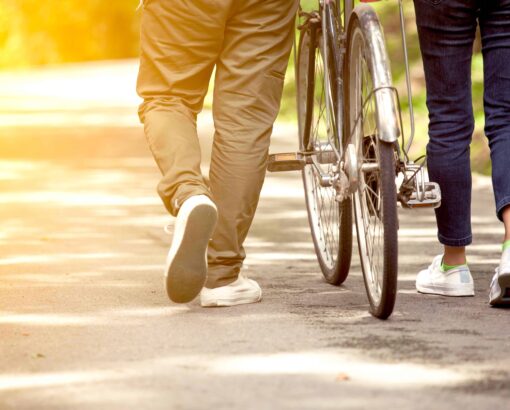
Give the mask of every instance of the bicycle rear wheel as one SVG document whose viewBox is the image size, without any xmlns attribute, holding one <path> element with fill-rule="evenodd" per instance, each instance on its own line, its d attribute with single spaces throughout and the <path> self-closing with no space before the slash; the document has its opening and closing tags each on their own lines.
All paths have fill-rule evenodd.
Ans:
<svg viewBox="0 0 510 410">
<path fill-rule="evenodd" d="M 338 159 L 333 149 L 341 150 L 339 132 L 342 128 L 341 116 L 343 112 L 342 95 L 343 91 L 339 88 L 339 71 L 337 50 L 323 35 L 319 24 L 310 24 L 301 33 L 298 51 L 296 76 L 297 84 L 299 132 L 300 150 L 319 164 L 322 170 L 332 181 L 338 177 Z M 338 285 L 344 282 L 349 272 L 352 250 L 352 212 L 351 199 L 349 198 L 340 203 L 336 199 L 336 190 L 334 186 L 326 184 L 321 179 L 321 173 L 314 164 L 307 163 L 302 172 L 308 218 L 315 250 L 322 273 L 328 283 Z"/>
<path fill-rule="evenodd" d="M 376 16 L 372 13 L 372 23 L 376 19 L 369 30 L 380 30 L 376 33 L 367 33 L 367 28 L 362 26 L 356 13 L 350 18 L 345 75 L 347 87 L 346 97 L 348 110 L 347 121 L 347 129 L 351 133 L 350 140 L 355 146 L 360 171 L 358 188 L 353 196 L 356 228 L 361 267 L 372 314 L 378 318 L 385 319 L 391 315 L 394 307 L 396 295 L 398 258 L 396 177 L 395 144 L 383 141 L 381 137 L 381 117 L 386 121 L 396 121 L 394 107 L 387 107 L 378 97 L 377 93 L 390 91 L 391 81 L 384 90 L 376 89 L 374 78 L 376 70 L 382 70 L 389 74 L 389 67 L 386 66 L 387 58 L 381 58 L 381 46 L 376 50 L 373 46 L 373 38 L 383 39 L 382 32 Z M 382 55 L 387 53 L 382 47 Z M 384 109 L 384 115 L 379 111 Z"/>
</svg>

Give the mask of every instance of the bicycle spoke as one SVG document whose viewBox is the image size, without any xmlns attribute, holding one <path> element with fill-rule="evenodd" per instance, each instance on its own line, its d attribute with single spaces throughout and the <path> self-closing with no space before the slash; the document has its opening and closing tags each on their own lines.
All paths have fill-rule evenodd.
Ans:
<svg viewBox="0 0 510 410">
<path fill-rule="evenodd" d="M 298 109 L 300 147 L 306 151 L 302 154 L 313 161 L 306 163 L 302 172 L 304 185 L 307 210 L 315 249 L 322 272 L 329 283 L 338 285 L 345 280 L 350 266 L 352 243 L 352 228 L 351 201 L 341 204 L 336 200 L 337 192 L 333 181 L 337 181 L 339 171 L 335 164 L 330 164 L 331 153 L 340 154 L 340 137 L 336 125 L 338 111 L 332 105 L 343 106 L 343 88 L 337 88 L 340 72 L 334 63 L 340 60 L 340 50 L 329 40 L 330 36 L 323 34 L 321 25 L 310 21 L 301 32 L 296 62 Z M 324 8 L 317 11 L 326 13 L 330 21 L 338 21 L 337 10 L 325 3 Z M 331 37 L 339 38 L 335 31 Z M 339 118 L 339 124 L 344 120 Z M 324 59 L 327 54 L 328 62 Z"/>
</svg>

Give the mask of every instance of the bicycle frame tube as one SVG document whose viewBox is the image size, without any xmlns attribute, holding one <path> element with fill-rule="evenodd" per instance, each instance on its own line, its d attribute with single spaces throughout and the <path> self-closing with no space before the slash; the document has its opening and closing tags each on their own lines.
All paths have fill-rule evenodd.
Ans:
<svg viewBox="0 0 510 410">
<path fill-rule="evenodd" d="M 408 52 L 406 36 L 405 22 L 405 18 L 402 0 L 398 0 L 399 5 L 399 9 L 401 30 L 401 34 L 402 46 L 404 57 L 406 79 L 407 93 L 409 110 L 410 124 L 410 136 L 405 147 L 403 148 L 406 154 L 408 154 L 414 139 L 415 133 L 415 122 L 413 105 L 412 94 L 412 90 L 410 74 Z"/>
<path fill-rule="evenodd" d="M 344 0 L 344 28 L 347 29 L 350 17 L 354 8 L 354 0 Z"/>
<path fill-rule="evenodd" d="M 323 38 L 322 45 L 322 52 L 324 64 L 324 85 L 326 97 L 326 114 L 329 124 L 333 124 L 336 128 L 336 121 L 331 120 L 335 118 L 333 113 L 331 112 L 331 108 L 333 105 L 333 97 L 331 94 L 331 88 L 329 74 L 330 67 L 328 64 L 329 59 L 328 50 L 328 32 L 326 14 L 326 7 L 322 7 L 321 19 L 322 33 Z M 328 130 L 328 141 L 332 146 L 331 135 L 332 130 Z"/>
<path fill-rule="evenodd" d="M 338 112 L 331 112 L 332 108 L 337 107 L 338 109 L 339 102 L 334 103 L 333 99 L 337 100 L 337 95 L 332 95 L 333 89 L 332 84 L 330 84 L 330 77 L 329 70 L 334 70 L 341 63 L 335 59 L 332 63 L 334 67 L 329 66 L 330 57 L 328 54 L 328 44 L 334 45 L 336 41 L 334 37 L 333 30 L 335 30 L 333 21 L 331 21 L 331 7 L 336 7 L 336 3 L 332 0 L 328 0 L 323 3 L 321 19 L 323 42 L 323 53 L 325 64 L 324 71 L 325 69 L 325 81 L 326 97 L 329 102 L 326 107 L 328 122 L 333 125 L 335 129 L 333 135 L 335 137 L 339 137 L 338 146 L 338 150 L 335 146 L 335 141 L 332 141 L 330 132 L 328 135 L 328 139 L 333 151 L 340 161 L 343 153 L 341 141 L 342 122 L 342 118 L 339 118 Z M 336 76 L 335 72 L 332 76 Z M 337 83 L 334 87 L 338 87 Z"/>
<path fill-rule="evenodd" d="M 295 21 L 294 31 L 293 42 L 293 51 L 294 73 L 294 78 L 296 79 L 298 78 L 298 74 L 297 69 L 298 71 L 297 58 L 297 53 L 298 43 L 297 38 L 299 18 L 299 12 L 300 11 L 296 12 Z M 299 97 L 296 91 L 295 99 L 296 103 L 296 107 L 298 107 L 299 101 Z M 301 135 L 301 131 L 299 128 L 299 135 Z M 298 128 L 299 126 L 299 120 L 298 122 Z"/>
</svg>

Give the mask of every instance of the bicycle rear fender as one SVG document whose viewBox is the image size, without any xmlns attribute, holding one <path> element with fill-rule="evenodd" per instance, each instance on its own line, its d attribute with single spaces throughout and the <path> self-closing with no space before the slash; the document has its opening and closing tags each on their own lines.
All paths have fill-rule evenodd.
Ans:
<svg viewBox="0 0 510 410">
<path fill-rule="evenodd" d="M 361 4 L 355 7 L 349 20 L 349 33 L 354 19 L 359 20 L 366 44 L 367 53 L 366 58 L 374 82 L 373 86 L 377 109 L 377 124 L 379 132 L 379 138 L 383 141 L 391 143 L 396 142 L 400 135 L 400 130 L 398 121 L 397 106 L 396 99 L 394 94 L 396 91 L 393 87 L 390 67 L 390 63 L 386 49 L 385 41 L 383 31 L 376 13 L 371 6 L 365 4 Z"/>
</svg>

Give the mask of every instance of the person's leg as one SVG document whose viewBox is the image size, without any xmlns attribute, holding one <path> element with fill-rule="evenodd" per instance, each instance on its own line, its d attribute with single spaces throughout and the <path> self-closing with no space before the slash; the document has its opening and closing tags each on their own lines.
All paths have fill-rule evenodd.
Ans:
<svg viewBox="0 0 510 410">
<path fill-rule="evenodd" d="M 213 2 L 180 0 L 169 2 L 161 0 L 146 0 L 143 7 L 141 23 L 141 55 L 137 89 L 138 93 L 144 100 L 139 109 L 140 118 L 144 125 L 147 141 L 163 176 L 158 186 L 158 191 L 166 207 L 171 214 L 176 215 L 179 208 L 186 199 L 194 195 L 212 196 L 200 171 L 200 148 L 196 128 L 196 116 L 201 110 L 213 68 L 221 49 L 224 25 L 227 18 L 231 2 L 229 0 L 222 8 Z"/>
<path fill-rule="evenodd" d="M 461 0 L 414 0 L 420 45 L 423 58 L 427 92 L 427 105 L 429 112 L 429 142 L 427 146 L 427 161 L 430 179 L 440 185 L 442 193 L 442 204 L 436 211 L 439 242 L 444 245 L 444 253 L 435 257 L 429 268 L 419 272 L 416 281 L 416 287 L 419 292 L 455 296 L 469 296 L 474 295 L 473 279 L 466 264 L 465 246 L 471 243 L 471 185 L 470 152 L 469 147 L 474 127 L 471 99 L 471 67 L 472 49 L 476 31 L 478 6 L 476 0 L 465 1 Z"/>
<path fill-rule="evenodd" d="M 200 171 L 200 149 L 196 128 L 196 117 L 202 106 L 213 67 L 221 50 L 224 27 L 232 2 L 228 1 L 221 5 L 207 0 L 195 1 L 177 0 L 173 1 L 155 0 L 144 0 L 141 27 L 141 58 L 137 89 L 138 93 L 144 100 L 139 110 L 140 118 L 144 124 L 147 141 L 163 176 L 158 186 L 158 191 L 168 211 L 177 217 L 175 222 L 172 243 L 167 257 L 165 269 L 165 282 L 167 294 L 172 301 L 180 303 L 189 302 L 197 296 L 205 283 L 207 271 L 206 250 L 217 220 L 217 210 L 210 198 L 211 194 Z"/>
<path fill-rule="evenodd" d="M 482 50 L 484 61 L 484 96 L 485 118 L 485 132 L 489 142 L 492 164 L 492 177 L 498 218 L 503 221 L 503 209 L 510 204 L 510 70 L 510 0 L 499 0 L 488 2 L 482 2 L 480 14 L 480 24 L 482 39 Z"/>
<path fill-rule="evenodd" d="M 279 110 L 284 78 L 294 35 L 293 31 L 297 0 L 238 0 L 226 27 L 223 48 L 217 64 L 213 106 L 215 133 L 210 173 L 210 184 L 219 212 L 218 224 L 209 247 L 209 269 L 206 287 L 217 288 L 233 282 L 237 279 L 245 256 L 243 245 L 256 210 L 260 192 L 266 171 L 267 155 L 273 125 Z"/>
<path fill-rule="evenodd" d="M 484 61 L 484 86 L 485 132 L 489 142 L 492 164 L 492 176 L 497 216 L 504 223 L 505 231 L 501 261 L 491 283 L 490 300 L 491 305 L 510 304 L 510 241 L 510 212 L 510 69 L 510 6 L 510 0 L 498 0 L 489 2 L 482 2 L 480 13 L 480 24 L 482 39 L 482 50 Z"/>
<path fill-rule="evenodd" d="M 503 241 L 505 245 L 510 241 L 510 206 L 506 206 L 501 212 L 501 215 L 504 223 L 505 231 L 504 237 Z"/>
<path fill-rule="evenodd" d="M 415 0 L 416 17 L 425 73 L 427 92 L 427 105 L 429 112 L 429 142 L 427 146 L 427 161 L 430 179 L 440 184 L 442 195 L 442 204 L 436 211 L 439 241 L 445 246 L 444 263 L 448 265 L 457 265 L 465 263 L 465 246 L 471 243 L 471 177 L 469 147 L 474 126 L 471 99 L 471 68 L 472 48 L 476 30 L 477 18 L 477 6 L 475 1 L 445 0 L 439 3 L 425 0 Z"/>
</svg>

